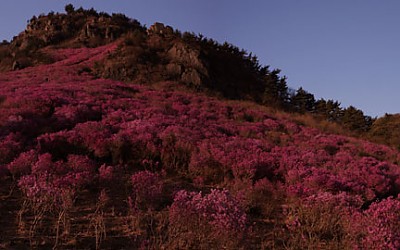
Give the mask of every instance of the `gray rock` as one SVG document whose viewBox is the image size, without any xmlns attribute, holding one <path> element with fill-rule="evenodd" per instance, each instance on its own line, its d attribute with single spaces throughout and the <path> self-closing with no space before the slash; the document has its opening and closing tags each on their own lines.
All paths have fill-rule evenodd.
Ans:
<svg viewBox="0 0 400 250">
<path fill-rule="evenodd" d="M 173 34 L 173 30 L 172 27 L 168 26 L 166 26 L 162 23 L 157 22 L 150 26 L 150 27 L 147 31 L 148 34 L 153 34 L 164 35 L 168 36 Z"/>
</svg>

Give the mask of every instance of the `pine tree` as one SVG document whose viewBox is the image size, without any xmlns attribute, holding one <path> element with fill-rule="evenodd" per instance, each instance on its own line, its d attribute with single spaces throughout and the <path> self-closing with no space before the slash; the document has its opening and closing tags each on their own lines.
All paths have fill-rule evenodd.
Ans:
<svg viewBox="0 0 400 250">
<path fill-rule="evenodd" d="M 302 113 L 309 112 L 314 112 L 315 110 L 315 100 L 314 95 L 306 91 L 301 87 L 296 91 L 296 93 L 291 99 L 291 104 L 294 111 Z"/>
<path fill-rule="evenodd" d="M 75 11 L 75 9 L 73 5 L 72 4 L 68 4 L 65 6 L 65 10 L 68 15 L 69 13 L 69 15 L 74 13 Z"/>
<path fill-rule="evenodd" d="M 352 106 L 350 106 L 344 110 L 342 120 L 342 124 L 347 128 L 354 131 L 360 132 L 364 132 L 368 131 L 371 126 L 373 121 L 371 117 L 367 116 L 364 116 L 363 112 L 360 110 Z"/>
<path fill-rule="evenodd" d="M 288 88 L 286 82 L 286 77 L 279 78 L 280 69 L 276 69 L 269 73 L 267 68 L 263 68 L 264 73 L 266 70 L 267 72 L 264 77 L 264 83 L 265 87 L 264 88 L 263 103 L 266 105 L 275 107 L 280 108 L 285 108 L 288 101 Z"/>
</svg>

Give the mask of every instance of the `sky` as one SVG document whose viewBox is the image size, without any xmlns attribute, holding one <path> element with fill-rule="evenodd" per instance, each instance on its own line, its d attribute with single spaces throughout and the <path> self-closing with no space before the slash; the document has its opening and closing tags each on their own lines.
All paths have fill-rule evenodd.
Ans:
<svg viewBox="0 0 400 250">
<path fill-rule="evenodd" d="M 221 42 L 228 42 L 246 50 L 259 58 L 261 64 L 281 69 L 281 75 L 288 77 L 288 86 L 294 89 L 302 87 L 317 98 L 331 99 L 339 101 L 343 107 L 353 105 L 372 117 L 381 116 L 387 113 L 400 113 L 400 0 L 254 0 L 250 1 L 230 0 L 149 0 L 112 1 L 100 0 L 96 1 L 60 0 L 1 0 L 0 5 L 0 40 L 10 40 L 25 28 L 28 20 L 34 15 L 46 14 L 51 11 L 63 12 L 66 4 L 71 3 L 76 7 L 92 8 L 109 13 L 122 13 L 137 20 L 148 27 L 155 22 L 162 22 L 182 31 L 198 33 Z"/>
</svg>

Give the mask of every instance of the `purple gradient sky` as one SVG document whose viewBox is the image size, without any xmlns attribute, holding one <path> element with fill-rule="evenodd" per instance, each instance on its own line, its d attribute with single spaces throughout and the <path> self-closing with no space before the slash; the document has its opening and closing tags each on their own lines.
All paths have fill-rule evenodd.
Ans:
<svg viewBox="0 0 400 250">
<path fill-rule="evenodd" d="M 300 85 L 319 98 L 339 100 L 344 107 L 352 105 L 363 110 L 367 115 L 380 116 L 386 113 L 400 113 L 400 107 L 400 0 L 338 0 L 332 1 L 310 0 L 254 0 L 250 1 L 206 0 L 199 1 L 189 0 L 94 1 L 34 0 L 2 0 L 0 4 L 0 40 L 11 39 L 25 28 L 27 22 L 32 16 L 51 11 L 63 12 L 65 4 L 72 3 L 75 7 L 94 8 L 99 11 L 124 13 L 148 26 L 157 21 L 165 23 L 183 31 L 193 31 L 222 42 L 227 41 L 258 56 L 262 64 L 282 69 L 282 75 L 288 76 L 288 86 L 297 89 Z"/>
</svg>

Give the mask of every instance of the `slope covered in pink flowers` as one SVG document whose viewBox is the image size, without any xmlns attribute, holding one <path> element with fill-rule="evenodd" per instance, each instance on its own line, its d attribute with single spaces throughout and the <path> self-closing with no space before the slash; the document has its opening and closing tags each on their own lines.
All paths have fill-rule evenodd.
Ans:
<svg viewBox="0 0 400 250">
<path fill-rule="evenodd" d="M 0 213 L 0 248 L 68 248 L 219 249 L 272 249 L 400 249 L 400 172 L 398 151 L 388 147 L 340 135 L 327 134 L 273 114 L 265 108 L 248 102 L 228 101 L 186 91 L 173 82 L 160 83 L 152 87 L 97 78 L 89 74 L 93 65 L 117 47 L 117 42 L 97 48 L 53 49 L 44 50 L 55 59 L 55 63 L 0 74 Z"/>
</svg>

